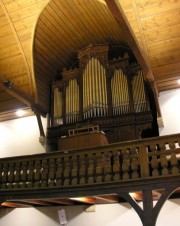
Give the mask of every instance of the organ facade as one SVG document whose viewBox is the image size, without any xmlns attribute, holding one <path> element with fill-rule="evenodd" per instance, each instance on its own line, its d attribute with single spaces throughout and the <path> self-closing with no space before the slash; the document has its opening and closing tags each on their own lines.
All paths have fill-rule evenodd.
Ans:
<svg viewBox="0 0 180 226">
<path fill-rule="evenodd" d="M 90 45 L 78 51 L 76 63 L 69 69 L 65 68 L 60 74 L 58 79 L 52 83 L 52 92 L 50 125 L 47 136 L 49 144 L 57 144 L 58 139 L 63 136 L 68 136 L 68 130 L 74 128 L 80 127 L 84 125 L 98 125 L 101 131 L 105 133 L 110 144 L 111 143 L 129 140 L 140 139 L 143 131 L 152 128 L 156 119 L 154 116 L 152 106 L 152 98 L 149 97 L 150 87 L 144 77 L 140 66 L 137 62 L 133 62 L 128 52 L 117 48 L 113 48 L 106 44 Z M 154 133 L 152 129 L 151 135 Z"/>
</svg>

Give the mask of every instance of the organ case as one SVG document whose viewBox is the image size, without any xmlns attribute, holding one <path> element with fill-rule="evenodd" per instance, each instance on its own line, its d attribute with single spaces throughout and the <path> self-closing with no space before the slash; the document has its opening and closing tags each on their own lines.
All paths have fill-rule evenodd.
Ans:
<svg viewBox="0 0 180 226">
<path fill-rule="evenodd" d="M 59 137 L 68 135 L 68 129 L 77 127 L 82 124 L 95 124 L 99 126 L 100 130 L 104 131 L 110 143 L 135 139 L 139 139 L 142 131 L 148 128 L 151 128 L 153 120 L 157 120 L 153 116 L 150 106 L 150 100 L 148 96 L 147 88 L 141 68 L 137 63 L 131 65 L 128 54 L 124 51 L 123 56 L 121 50 L 118 57 L 113 58 L 113 50 L 110 55 L 111 48 L 106 44 L 102 45 L 91 45 L 79 51 L 78 52 L 78 64 L 76 68 L 64 69 L 61 73 L 61 79 L 52 83 L 52 96 L 51 121 L 51 126 L 48 130 L 48 134 L 49 142 L 56 143 Z"/>
</svg>

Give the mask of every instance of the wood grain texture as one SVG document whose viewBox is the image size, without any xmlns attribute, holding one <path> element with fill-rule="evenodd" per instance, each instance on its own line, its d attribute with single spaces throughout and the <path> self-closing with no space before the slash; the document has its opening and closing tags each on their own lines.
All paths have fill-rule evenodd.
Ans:
<svg viewBox="0 0 180 226">
<path fill-rule="evenodd" d="M 124 39 L 123 30 L 119 27 L 104 0 L 94 0 L 90 1 L 80 0 L 65 1 L 61 0 L 0 0 L 0 64 L 1 76 L 14 81 L 19 88 L 23 90 L 37 101 L 47 113 L 49 110 L 49 84 L 64 67 L 71 67 L 76 57 L 76 51 L 90 44 L 107 43 L 127 47 L 127 40 Z M 154 76 L 159 92 L 174 88 L 178 88 L 177 79 L 179 71 L 180 53 L 180 2 L 177 0 L 115 0 L 120 6 L 133 32 L 137 42 L 142 52 L 146 57 Z M 172 82 L 167 86 L 169 76 Z M 26 83 L 27 89 L 23 88 Z"/>
</svg>

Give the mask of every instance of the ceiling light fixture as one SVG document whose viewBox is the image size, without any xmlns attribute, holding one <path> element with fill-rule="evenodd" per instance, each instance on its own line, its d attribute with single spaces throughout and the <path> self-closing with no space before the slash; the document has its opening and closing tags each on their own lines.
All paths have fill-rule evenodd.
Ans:
<svg viewBox="0 0 180 226">
<path fill-rule="evenodd" d="M 178 84 L 180 84 L 180 79 L 178 79 Z"/>
<path fill-rule="evenodd" d="M 17 110 L 16 113 L 16 115 L 20 117 L 24 116 L 25 112 L 26 111 L 21 110 Z"/>
</svg>

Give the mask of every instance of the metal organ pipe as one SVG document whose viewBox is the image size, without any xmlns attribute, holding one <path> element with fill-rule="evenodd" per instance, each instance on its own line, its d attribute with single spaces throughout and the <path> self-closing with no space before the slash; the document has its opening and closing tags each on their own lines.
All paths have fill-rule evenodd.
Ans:
<svg viewBox="0 0 180 226">
<path fill-rule="evenodd" d="M 126 77 L 123 73 L 121 69 L 117 70 L 115 70 L 114 75 L 112 78 L 111 83 L 112 96 L 113 112 L 114 115 L 119 115 L 127 113 L 129 110 L 129 99 L 127 79 Z"/>
<path fill-rule="evenodd" d="M 72 79 L 74 80 L 70 80 L 69 85 L 66 89 L 66 122 L 69 123 L 73 123 L 77 121 L 78 120 L 79 108 L 79 87 L 77 83 L 76 79 Z"/>
<path fill-rule="evenodd" d="M 139 112 L 149 110 L 149 107 L 146 99 L 144 83 L 142 71 L 140 71 L 139 70 L 138 75 L 134 76 L 132 85 L 133 89 L 133 94 L 134 106 L 135 112 Z"/>
<path fill-rule="evenodd" d="M 55 88 L 54 91 L 54 120 L 55 118 L 57 125 L 59 122 L 59 120 L 62 120 L 62 100 L 63 102 L 62 97 L 62 92 L 58 89 L 60 88 Z"/>
<path fill-rule="evenodd" d="M 107 100 L 106 79 L 106 73 L 104 67 L 100 64 L 99 60 L 93 57 L 88 61 L 83 76 L 83 105 L 84 119 L 88 118 L 107 115 L 106 114 L 107 110 Z"/>
</svg>

